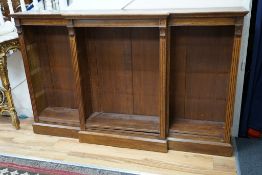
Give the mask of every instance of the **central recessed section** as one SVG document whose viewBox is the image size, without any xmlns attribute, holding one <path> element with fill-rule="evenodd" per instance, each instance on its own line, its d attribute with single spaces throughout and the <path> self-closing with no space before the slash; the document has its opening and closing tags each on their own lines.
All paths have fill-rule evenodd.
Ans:
<svg viewBox="0 0 262 175">
<path fill-rule="evenodd" d="M 79 50 L 80 72 L 82 76 L 82 83 L 84 91 L 85 113 L 87 118 L 86 125 L 86 129 L 107 129 L 140 132 L 159 133 L 159 52 L 159 28 L 78 28 L 76 32 Z"/>
</svg>

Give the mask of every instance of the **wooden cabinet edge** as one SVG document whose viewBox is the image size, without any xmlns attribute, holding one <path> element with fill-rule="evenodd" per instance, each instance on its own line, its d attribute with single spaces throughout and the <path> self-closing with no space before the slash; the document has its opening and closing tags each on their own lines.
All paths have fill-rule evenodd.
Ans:
<svg viewBox="0 0 262 175">
<path fill-rule="evenodd" d="M 237 79 L 238 67 L 240 56 L 241 43 L 242 37 L 243 21 L 243 17 L 239 18 L 236 18 L 235 28 L 234 35 L 233 47 L 232 52 L 230 73 L 228 89 L 227 103 L 226 110 L 225 130 L 224 136 L 224 140 L 228 143 L 230 143 L 231 139 L 231 130 L 233 119 L 234 105 L 235 101 L 236 87 Z"/>
<path fill-rule="evenodd" d="M 78 133 L 80 130 L 80 128 L 79 127 L 75 127 L 65 126 L 49 124 L 41 123 L 33 123 L 33 129 L 34 133 L 39 134 L 55 136 L 65 137 L 74 138 L 78 138 Z"/>
<path fill-rule="evenodd" d="M 189 152 L 200 153 L 214 155 L 224 156 L 231 157 L 233 153 L 233 148 L 231 144 L 227 143 L 219 142 L 203 141 L 187 139 L 169 138 L 168 139 L 168 149 L 172 150 Z"/>
<path fill-rule="evenodd" d="M 243 18 L 249 11 L 240 11 L 238 12 L 227 12 L 205 13 L 173 13 L 154 15 L 143 14 L 129 15 L 125 15 L 120 16 L 118 13 L 114 15 L 110 14 L 97 15 L 73 14 L 68 15 L 64 14 L 43 14 L 39 15 L 35 14 L 12 14 L 11 16 L 15 18 L 20 20 L 21 25 L 31 25 L 46 26 L 44 25 L 53 26 L 67 26 L 68 22 L 73 21 L 74 25 L 71 27 L 160 27 L 160 24 L 158 23 L 159 19 L 167 19 L 169 26 L 220 26 L 235 25 L 235 18 Z"/>
<path fill-rule="evenodd" d="M 21 26 L 20 21 L 22 20 L 18 19 L 15 19 L 15 25 L 17 29 L 18 37 L 20 45 L 20 50 L 22 55 L 24 66 L 27 82 L 29 93 L 31 101 L 34 117 L 34 121 L 36 122 L 40 122 L 39 121 L 38 113 L 36 105 L 35 97 L 33 89 L 32 81 L 31 79 L 29 63 L 28 58 L 29 60 L 26 48 L 25 38 L 24 37 L 23 26 Z"/>
<path fill-rule="evenodd" d="M 109 134 L 94 132 L 84 131 L 80 131 L 79 134 L 79 139 L 80 143 L 86 143 L 103 145 L 112 146 L 118 147 L 135 149 L 151 151 L 159 152 L 163 152 L 165 153 L 168 151 L 167 146 L 167 141 L 165 140 L 161 140 L 157 139 L 147 138 L 132 136 L 126 136 L 113 134 Z"/>
</svg>

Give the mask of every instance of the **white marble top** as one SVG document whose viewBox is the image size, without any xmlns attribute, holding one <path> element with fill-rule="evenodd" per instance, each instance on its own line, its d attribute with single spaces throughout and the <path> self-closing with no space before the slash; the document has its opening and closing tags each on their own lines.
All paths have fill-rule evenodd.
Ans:
<svg viewBox="0 0 262 175">
<path fill-rule="evenodd" d="M 64 10 L 161 10 L 159 9 L 165 10 L 188 9 L 203 9 L 210 8 L 212 9 L 217 8 L 221 9 L 224 8 L 245 7 L 245 0 L 73 0 L 72 4 Z"/>
<path fill-rule="evenodd" d="M 132 0 L 73 0 L 72 4 L 69 4 L 71 5 L 63 10 L 66 10 L 102 10 L 119 10 L 126 6 Z"/>
<path fill-rule="evenodd" d="M 240 12 L 250 10 L 246 6 L 246 0 L 73 0 L 72 4 L 68 7 L 64 8 L 59 11 L 37 11 L 25 12 L 21 14 L 50 14 L 52 15 L 57 14 L 64 15 L 79 14 L 94 15 L 98 14 L 102 15 L 115 14 L 119 15 L 140 14 L 153 14 L 177 13 L 214 12 Z"/>
<path fill-rule="evenodd" d="M 141 9 L 145 10 L 164 9 L 176 10 L 183 9 L 213 9 L 215 10 L 217 8 L 223 10 L 221 9 L 225 8 L 244 7 L 244 0 L 135 0 L 127 6 L 124 8 L 127 10 Z"/>
<path fill-rule="evenodd" d="M 24 12 L 21 14 L 48 14 L 55 15 L 53 14 L 62 15 L 67 15 L 86 14 L 90 15 L 103 14 L 107 15 L 110 14 L 122 15 L 137 14 L 158 14 L 179 13 L 202 12 L 233 12 L 244 11 L 248 10 L 245 6 L 246 0 L 73 0 L 72 4 L 61 11 L 32 11 Z M 13 39 L 17 38 L 18 36 L 16 32 L 13 32 L 3 35 L 0 34 L 0 42 L 2 42 Z"/>
</svg>

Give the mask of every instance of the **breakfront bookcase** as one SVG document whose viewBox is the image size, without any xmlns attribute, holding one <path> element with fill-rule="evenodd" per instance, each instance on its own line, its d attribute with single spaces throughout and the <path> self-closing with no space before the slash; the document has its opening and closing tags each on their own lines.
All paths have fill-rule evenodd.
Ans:
<svg viewBox="0 0 262 175">
<path fill-rule="evenodd" d="M 241 8 L 228 9 L 214 12 L 200 11 L 196 12 L 184 11 L 134 11 L 98 11 L 47 13 L 26 12 L 13 14 L 19 36 L 35 119 L 33 129 L 35 133 L 76 138 L 81 142 L 162 152 L 166 152 L 170 149 L 228 156 L 232 155 L 232 147 L 230 141 L 230 132 L 232 120 L 239 53 L 242 30 L 243 17 L 247 12 Z"/>
</svg>

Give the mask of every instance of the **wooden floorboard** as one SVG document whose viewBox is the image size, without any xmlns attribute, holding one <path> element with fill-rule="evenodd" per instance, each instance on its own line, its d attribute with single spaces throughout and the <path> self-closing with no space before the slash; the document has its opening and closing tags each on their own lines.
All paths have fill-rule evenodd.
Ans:
<svg viewBox="0 0 262 175">
<path fill-rule="evenodd" d="M 227 175 L 236 174 L 235 161 L 235 157 L 225 157 L 183 152 L 175 151 L 170 151 L 167 153 L 162 153 L 129 149 L 98 145 L 79 143 L 77 139 L 73 139 L 60 137 L 41 135 L 34 134 L 32 131 L 32 120 L 25 120 L 21 122 L 21 130 L 15 130 L 7 120 L 0 117 L 0 153 L 40 158 L 56 160 L 80 164 L 97 166 L 114 169 L 119 169 L 128 171 L 158 174 L 177 175 L 191 175 L 195 174 L 200 175 Z"/>
</svg>

